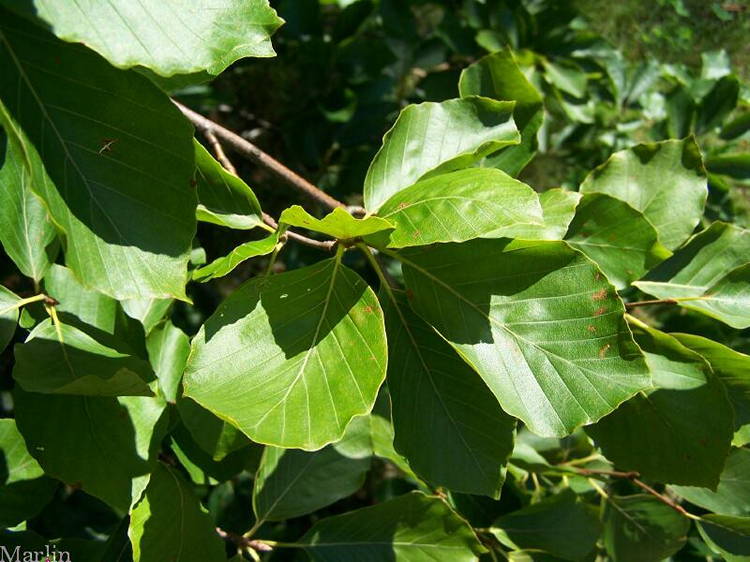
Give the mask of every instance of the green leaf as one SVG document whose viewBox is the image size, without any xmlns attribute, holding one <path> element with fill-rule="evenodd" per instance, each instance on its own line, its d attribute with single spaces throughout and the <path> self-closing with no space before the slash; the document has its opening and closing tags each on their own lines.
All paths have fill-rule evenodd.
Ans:
<svg viewBox="0 0 750 562">
<path fill-rule="evenodd" d="M 215 525 L 189 486 L 175 469 L 156 463 L 143 497 L 131 511 L 128 534 L 133 547 L 133 558 L 135 562 L 162 562 L 166 560 L 177 562 L 222 562 L 226 560 L 223 543 L 215 531 Z"/>
<path fill-rule="evenodd" d="M 745 181 L 750 180 L 750 153 L 740 153 L 736 154 L 727 154 L 706 158 L 706 167 L 710 173 L 726 175 L 736 179 Z"/>
<path fill-rule="evenodd" d="M 407 458 L 412 469 L 435 486 L 444 486 L 454 491 L 498 497 L 505 478 L 505 465 L 513 447 L 515 420 L 503 412 L 495 398 L 482 380 L 435 331 L 413 312 L 402 295 L 389 292 L 380 296 L 384 306 L 389 348 L 388 388 L 391 398 L 396 450 Z"/>
<path fill-rule="evenodd" d="M 721 555 L 728 562 L 747 562 L 750 558 L 750 518 L 713 514 L 706 514 L 696 524 L 701 536 L 709 547 L 715 552 Z"/>
<path fill-rule="evenodd" d="M 2 285 L 0 285 L 0 353 L 4 350 L 13 337 L 18 323 L 19 313 L 20 298 Z"/>
<path fill-rule="evenodd" d="M 412 492 L 375 506 L 363 508 L 319 521 L 298 542 L 315 562 L 327 562 L 355 560 L 365 562 L 388 560 L 398 562 L 474 562 L 483 549 L 470 527 L 441 500 L 418 492 Z"/>
<path fill-rule="evenodd" d="M 173 299 L 129 299 L 121 302 L 121 306 L 127 315 L 139 321 L 143 326 L 147 336 L 165 316 L 173 303 Z"/>
<path fill-rule="evenodd" d="M 581 185 L 580 191 L 584 193 L 601 192 L 623 200 L 642 213 L 651 222 L 658 232 L 661 243 L 672 251 L 691 235 L 701 217 L 707 196 L 707 182 L 699 148 L 691 136 L 681 141 L 672 140 L 649 144 L 642 144 L 613 154 L 608 161 L 591 172 Z"/>
<path fill-rule="evenodd" d="M 86 286 L 118 298 L 171 297 L 185 299 L 186 266 L 195 228 L 196 197 L 190 183 L 194 167 L 191 126 L 164 93 L 137 72 L 117 70 L 85 47 L 61 43 L 41 29 L 0 9 L 0 74 L 6 78 L 0 83 L 0 96 L 7 109 L 0 108 L 0 119 L 8 134 L 16 136 L 23 148 L 28 166 L 40 154 L 51 181 L 43 181 L 31 167 L 31 185 L 46 204 L 53 220 L 66 235 L 66 263 Z"/>
<path fill-rule="evenodd" d="M 345 240 L 359 238 L 376 233 L 393 229 L 394 225 L 389 221 L 377 216 L 370 216 L 360 219 L 355 218 L 343 208 L 336 208 L 321 220 L 312 216 L 297 204 L 284 210 L 279 218 L 279 224 L 298 227 L 322 233 L 340 240 Z"/>
<path fill-rule="evenodd" d="M 235 229 L 250 229 L 264 225 L 262 218 L 262 211 L 259 203 L 253 191 L 243 180 L 227 171 L 220 163 L 213 158 L 203 146 L 194 139 L 196 172 L 195 177 L 199 204 L 196 211 L 197 220 Z"/>
<path fill-rule="evenodd" d="M 574 64 L 554 63 L 542 58 L 542 62 L 545 72 L 545 79 L 552 85 L 560 90 L 577 98 L 582 98 L 586 97 L 587 79 L 586 73 L 581 68 Z"/>
<path fill-rule="evenodd" d="M 520 225 L 511 229 L 506 229 L 504 235 L 508 237 L 532 240 L 559 240 L 563 239 L 575 214 L 576 208 L 582 196 L 580 193 L 559 188 L 553 188 L 538 194 L 543 214 L 543 222 L 542 226 L 532 225 Z"/>
<path fill-rule="evenodd" d="M 438 331 L 483 378 L 506 412 L 523 420 L 533 432 L 546 436 L 565 436 L 581 425 L 598 420 L 651 382 L 645 364 L 623 320 L 624 307 L 613 288 L 590 260 L 561 242 L 544 241 L 534 242 L 498 239 L 403 250 L 396 256 L 403 262 L 404 279 L 411 292 L 411 303 L 415 310 Z"/>
<path fill-rule="evenodd" d="M 402 110 L 393 126 L 383 138 L 383 145 L 374 158 L 368 170 L 364 186 L 365 207 L 373 212 L 397 192 L 428 176 L 468 167 L 503 147 L 520 143 L 520 137 L 512 116 L 515 102 L 502 102 L 477 96 L 471 96 L 439 103 L 429 102 L 408 106 Z"/>
<path fill-rule="evenodd" d="M 177 406 L 181 420 L 195 442 L 216 461 L 220 461 L 230 453 L 249 445 L 251 441 L 240 431 L 234 426 L 220 419 L 190 399 L 178 399 Z"/>
<path fill-rule="evenodd" d="M 739 448 L 732 451 L 727 459 L 715 492 L 705 488 L 686 486 L 671 486 L 672 490 L 680 496 L 692 503 L 708 510 L 727 515 L 750 516 L 750 450 Z M 705 416 L 701 419 L 706 420 Z"/>
<path fill-rule="evenodd" d="M 222 277 L 227 275 L 243 262 L 251 258 L 269 254 L 275 250 L 279 243 L 279 239 L 281 231 L 277 231 L 267 237 L 259 240 L 255 240 L 244 243 L 234 248 L 230 254 L 217 259 L 205 266 L 198 268 L 193 271 L 193 279 L 200 282 L 207 282 L 213 279 Z"/>
<path fill-rule="evenodd" d="M 611 496 L 606 499 L 602 516 L 604 527 L 603 539 L 605 548 L 614 562 L 659 562 L 677 552 L 686 544 L 690 523 L 688 519 L 651 495 L 640 494 L 625 497 Z"/>
<path fill-rule="evenodd" d="M 253 493 L 253 507 L 258 521 L 280 521 L 308 514 L 333 503 L 354 493 L 361 487 L 370 468 L 372 451 L 369 432 L 369 420 L 366 416 L 353 419 L 341 441 L 329 445 L 318 451 L 311 452 L 273 447 L 266 447 L 256 476 Z"/>
<path fill-rule="evenodd" d="M 12 527 L 36 515 L 51 499 L 58 485 L 55 481 L 45 476 L 43 470 L 28 452 L 23 438 L 17 429 L 15 421 L 11 419 L 0 419 L 0 528 Z"/>
<path fill-rule="evenodd" d="M 278 446 L 315 450 L 340 439 L 352 417 L 370 412 L 385 374 L 387 357 L 382 311 L 373 292 L 359 276 L 341 264 L 340 252 L 336 258 L 280 275 L 251 280 L 233 293 L 207 321 L 193 341 L 191 355 L 183 381 L 185 394 L 222 419 L 236 426 L 256 442 Z"/>
<path fill-rule="evenodd" d="M 750 130 L 750 111 L 745 111 L 724 126 L 721 131 L 720 135 L 723 140 L 732 140 L 742 136 Z M 709 164 L 707 160 L 707 168 Z"/>
<path fill-rule="evenodd" d="M 523 225 L 542 225 L 542 210 L 536 193 L 528 186 L 512 178 L 500 170 L 477 168 L 456 171 L 423 180 L 396 193 L 382 205 L 378 214 L 391 222 L 396 228 L 393 232 L 380 234 L 369 238 L 370 243 L 396 248 L 431 244 L 437 242 L 460 242 L 490 234 L 501 236 L 508 230 Z"/>
<path fill-rule="evenodd" d="M 24 390 L 31 392 L 96 396 L 153 396 L 152 392 L 147 383 L 154 379 L 154 374 L 147 362 L 137 357 L 120 352 L 100 343 L 76 327 L 65 324 L 56 327 L 49 318 L 40 324 L 30 333 L 26 342 L 15 346 L 16 365 L 13 370 L 13 377 Z"/>
<path fill-rule="evenodd" d="M 170 403 L 176 403 L 180 383 L 190 350 L 190 341 L 188 336 L 168 320 L 150 332 L 146 343 L 150 363 L 159 381 L 159 387 L 166 400 Z"/>
<path fill-rule="evenodd" d="M 488 55 L 464 69 L 461 74 L 459 88 L 461 96 L 479 95 L 500 100 L 515 101 L 513 116 L 521 135 L 521 144 L 504 149 L 486 159 L 484 165 L 500 169 L 512 176 L 516 176 L 532 158 L 537 148 L 536 134 L 543 121 L 543 101 L 539 92 L 528 80 L 518 66 L 510 49 L 507 49 Z"/>
<path fill-rule="evenodd" d="M 672 254 L 658 242 L 656 230 L 642 214 L 623 201 L 602 193 L 586 193 L 579 202 L 574 219 L 570 224 L 565 239 L 572 246 L 585 254 L 596 263 L 617 289 L 624 289 L 633 281 L 639 278 L 659 262 Z"/>
<path fill-rule="evenodd" d="M 86 492 L 101 499 L 118 511 L 127 511 L 132 501 L 137 499 L 148 482 L 148 475 L 152 470 L 159 445 L 165 432 L 167 419 L 163 417 L 164 401 L 149 397 L 93 397 L 28 393 L 16 387 L 14 393 L 15 415 L 19 430 L 25 438 L 29 451 L 42 467 L 47 475 L 57 478 L 71 485 L 79 486 Z"/>
<path fill-rule="evenodd" d="M 145 67 L 162 76 L 193 73 L 204 71 L 216 76 L 238 59 L 245 57 L 269 57 L 275 55 L 270 37 L 283 22 L 265 0 L 242 1 L 238 0 L 221 0 L 206 4 L 184 0 L 152 1 L 133 3 L 126 0 L 113 0 L 106 3 L 90 2 L 72 7 L 49 0 L 33 0 L 37 15 L 52 26 L 57 36 L 66 41 L 85 44 L 102 55 L 113 65 L 120 68 Z"/>
<path fill-rule="evenodd" d="M 740 446 L 750 443 L 750 356 L 735 351 L 730 348 L 703 337 L 687 334 L 672 334 L 679 342 L 699 354 L 708 361 L 715 373 L 727 389 L 727 395 L 733 407 L 735 432 L 733 445 Z"/>
<path fill-rule="evenodd" d="M 724 390 L 704 359 L 671 336 L 636 321 L 630 323 L 637 341 L 643 351 L 652 374 L 654 388 L 638 395 L 624 404 L 613 413 L 586 430 L 601 448 L 605 456 L 622 469 L 638 471 L 645 477 L 660 482 L 714 487 L 717 483 L 732 440 L 732 411 Z"/>
<path fill-rule="evenodd" d="M 737 104 L 739 96 L 740 82 L 736 76 L 723 76 L 703 98 L 699 104 L 696 125 L 696 131 L 700 134 L 711 130 L 721 125 L 725 118 L 733 111 Z"/>
<path fill-rule="evenodd" d="M 530 549 L 539 550 L 567 560 L 580 560 L 592 551 L 601 532 L 601 526 L 596 509 L 579 501 L 575 493 L 567 487 L 561 492 L 544 500 L 503 516 L 496 520 L 491 527 L 492 533 L 505 545 L 515 549 Z"/>
<path fill-rule="evenodd" d="M 680 306 L 703 313 L 736 328 L 750 327 L 750 268 L 746 265 L 750 259 L 750 231 L 729 224 L 717 222 L 690 239 L 688 243 L 670 258 L 655 269 L 642 281 L 634 283 L 641 290 L 660 299 L 675 299 Z"/>
<path fill-rule="evenodd" d="M 55 230 L 50 220 L 44 204 L 34 193 L 31 186 L 32 178 L 31 167 L 35 170 L 34 176 L 43 173 L 43 167 L 37 157 L 27 165 L 26 155 L 16 134 L 5 134 L 0 127 L 0 241 L 5 251 L 23 274 L 37 281 L 43 277 L 51 262 L 47 249 L 55 238 Z M 47 179 L 42 176 L 41 181 Z"/>
</svg>

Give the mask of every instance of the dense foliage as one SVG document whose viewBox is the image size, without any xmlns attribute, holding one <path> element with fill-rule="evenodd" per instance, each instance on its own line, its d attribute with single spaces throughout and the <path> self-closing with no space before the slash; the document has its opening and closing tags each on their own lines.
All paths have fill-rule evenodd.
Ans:
<svg viewBox="0 0 750 562">
<path fill-rule="evenodd" d="M 266 0 L 57 2 L 49 0 L 0 0 L 0 525 L 0 560 L 69 560 L 211 562 L 229 560 L 567 561 L 750 560 L 750 94 L 724 51 L 705 51 L 698 64 L 629 59 L 590 28 L 572 2 L 549 0 L 280 0 L 271 7 Z M 720 21 L 742 16 L 740 11 L 712 4 Z"/>
</svg>

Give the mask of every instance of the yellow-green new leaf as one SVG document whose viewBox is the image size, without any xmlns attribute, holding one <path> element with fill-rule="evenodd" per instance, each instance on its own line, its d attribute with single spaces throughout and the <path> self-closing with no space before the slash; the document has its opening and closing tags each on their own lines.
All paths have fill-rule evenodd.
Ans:
<svg viewBox="0 0 750 562">
<path fill-rule="evenodd" d="M 658 232 L 660 242 L 672 251 L 689 237 L 701 218 L 708 194 L 706 174 L 702 161 L 700 150 L 693 137 L 682 140 L 670 140 L 657 143 L 639 145 L 613 154 L 608 161 L 591 172 L 579 188 L 582 193 L 600 192 L 621 199 L 640 212 L 651 222 Z"/>
<path fill-rule="evenodd" d="M 220 163 L 213 158 L 203 146 L 194 139 L 196 171 L 195 178 L 198 196 L 198 206 L 196 212 L 196 216 L 198 220 L 240 230 L 251 229 L 263 224 L 261 207 L 253 191 L 243 180 L 227 171 Z"/>
<path fill-rule="evenodd" d="M 485 550 L 479 543 L 470 526 L 461 518 L 441 499 L 427 496 L 419 492 L 412 492 L 375 506 L 360 509 L 318 521 L 302 538 L 297 544 L 305 550 L 314 562 L 337 562 L 352 561 L 373 562 L 387 560 L 395 562 L 475 562 Z"/>
<path fill-rule="evenodd" d="M 404 277 L 411 294 L 410 301 L 415 310 L 438 331 L 483 378 L 506 412 L 523 420 L 533 432 L 546 436 L 565 436 L 577 427 L 600 419 L 636 393 L 650 385 L 650 377 L 644 361 L 623 319 L 624 307 L 615 290 L 591 261 L 562 242 L 496 239 L 402 250 L 397 255 L 404 265 Z"/>
<path fill-rule="evenodd" d="M 133 548 L 133 562 L 222 562 L 226 561 L 223 543 L 215 531 L 215 524 L 183 477 L 173 468 L 157 463 L 151 475 L 150 480 L 143 496 L 131 511 L 128 532 Z"/>
<path fill-rule="evenodd" d="M 314 265 L 279 275 L 251 280 L 233 293 L 206 322 L 195 338 L 183 382 L 185 395 L 241 430 L 254 441 L 283 447 L 315 450 L 340 439 L 352 417 L 370 412 L 385 376 L 387 357 L 383 316 L 375 294 L 358 275 L 342 265 L 339 254 L 336 258 L 325 260 Z"/>
<path fill-rule="evenodd" d="M 394 225 L 389 221 L 377 216 L 370 216 L 360 219 L 354 217 L 343 208 L 336 208 L 322 219 L 315 218 L 298 205 L 283 210 L 278 223 L 286 225 L 303 228 L 328 235 L 337 239 L 344 240 L 358 238 L 393 229 Z"/>
<path fill-rule="evenodd" d="M 271 35 L 283 22 L 265 0 L 213 0 L 209 2 L 195 2 L 191 0 L 146 0 L 135 2 L 128 0 L 112 0 L 104 3 L 96 0 L 85 0 L 72 5 L 51 0 L 32 0 L 39 17 L 51 25 L 56 35 L 66 41 L 83 43 L 103 56 L 113 65 L 120 68 L 145 67 L 162 76 L 205 72 L 216 76 L 232 63 L 243 57 L 269 57 L 275 55 L 271 42 Z"/>
<path fill-rule="evenodd" d="M 270 254 L 276 248 L 279 243 L 280 231 L 277 231 L 267 237 L 259 240 L 255 240 L 244 243 L 236 247 L 227 255 L 217 259 L 212 262 L 193 271 L 193 280 L 201 282 L 206 282 L 216 278 L 222 277 L 227 275 L 243 262 L 254 257 Z"/>
<path fill-rule="evenodd" d="M 750 231 L 726 223 L 716 222 L 707 229 L 692 237 L 687 244 L 666 261 L 653 270 L 645 279 L 634 283 L 641 290 L 660 299 L 675 299 L 680 306 L 697 311 L 717 319 L 735 328 L 741 329 L 750 327 Z"/>
<path fill-rule="evenodd" d="M 478 96 L 470 96 L 465 98 L 448 100 L 440 103 L 428 102 L 409 106 L 402 110 L 394 125 L 383 138 L 383 145 L 374 158 L 368 170 L 364 185 L 365 207 L 372 212 L 377 211 L 381 205 L 397 192 L 430 175 L 469 167 L 486 156 L 506 146 L 519 144 L 520 136 L 513 119 L 514 102 L 502 102 Z"/>
<path fill-rule="evenodd" d="M 45 202 L 52 219 L 65 235 L 66 263 L 86 286 L 120 299 L 144 297 L 170 297 L 186 299 L 187 261 L 196 226 L 196 196 L 191 180 L 195 166 L 191 126 L 164 93 L 137 72 L 115 69 L 99 56 L 81 46 L 64 43 L 37 26 L 0 8 L 0 95 L 6 110 L 0 109 L 0 120 L 8 133 L 20 139 L 28 164 L 40 156 L 50 182 L 31 166 L 31 187 Z"/>
<path fill-rule="evenodd" d="M 378 211 L 378 215 L 390 221 L 397 228 L 392 232 L 379 234 L 369 238 L 368 242 L 395 248 L 431 244 L 437 242 L 460 242 L 487 235 L 503 236 L 505 232 L 522 225 L 541 225 L 543 220 L 542 211 L 537 195 L 530 187 L 499 170 L 484 168 L 474 168 L 442 174 L 423 180 L 394 194 Z"/>
</svg>

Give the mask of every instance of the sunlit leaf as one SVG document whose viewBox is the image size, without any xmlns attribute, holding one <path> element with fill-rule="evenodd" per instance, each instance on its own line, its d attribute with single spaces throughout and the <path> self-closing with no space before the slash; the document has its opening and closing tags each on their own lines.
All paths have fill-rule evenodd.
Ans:
<svg viewBox="0 0 750 562">
<path fill-rule="evenodd" d="M 18 310 L 20 298 L 2 285 L 0 285 L 0 351 L 1 353 L 12 339 L 16 329 L 19 316 L 19 310 Z"/>
<path fill-rule="evenodd" d="M 360 219 L 354 217 L 342 208 L 336 208 L 322 219 L 315 218 L 298 205 L 294 205 L 282 212 L 278 223 L 290 226 L 305 228 L 342 240 L 358 238 L 379 232 L 393 229 L 394 225 L 389 221 L 377 216 L 370 216 Z"/>
<path fill-rule="evenodd" d="M 278 246 L 280 232 L 277 231 L 263 239 L 250 241 L 242 244 L 233 249 L 228 255 L 218 258 L 209 264 L 201 267 L 193 271 L 193 279 L 200 282 L 206 282 L 216 278 L 225 276 L 232 272 L 238 265 L 251 258 L 269 254 Z"/>
</svg>

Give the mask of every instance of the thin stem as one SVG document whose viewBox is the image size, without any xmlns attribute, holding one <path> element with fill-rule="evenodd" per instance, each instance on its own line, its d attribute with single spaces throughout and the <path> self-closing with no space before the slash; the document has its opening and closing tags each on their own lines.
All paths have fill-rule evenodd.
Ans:
<svg viewBox="0 0 750 562">
<path fill-rule="evenodd" d="M 279 547 L 280 548 L 302 548 L 309 545 L 301 543 L 292 543 L 261 539 L 257 539 L 255 542 L 263 544 L 273 548 Z"/>
<path fill-rule="evenodd" d="M 287 237 L 305 245 L 330 252 L 337 246 L 337 240 L 329 240 L 321 241 L 306 237 L 288 229 L 285 232 Z M 270 215 L 263 213 L 263 219 L 266 224 L 275 230 L 278 228 L 278 224 Z"/>
<path fill-rule="evenodd" d="M 57 301 L 46 295 L 42 293 L 26 298 L 20 299 L 14 303 L 0 310 L 0 315 L 2 315 L 13 310 L 18 309 L 24 306 L 35 302 L 44 301 L 50 304 L 57 304 Z"/>
<path fill-rule="evenodd" d="M 235 176 L 238 176 L 237 170 L 226 155 L 220 142 L 211 128 L 203 131 L 205 136 L 211 145 L 215 154 L 217 159 L 228 172 Z"/>
<path fill-rule="evenodd" d="M 282 164 L 253 144 L 236 134 L 174 100 L 171 100 L 196 127 L 205 133 L 209 131 L 226 143 L 229 147 L 252 160 L 272 173 L 292 187 L 305 194 L 314 200 L 331 209 L 339 207 L 346 208 L 345 204 L 332 197 Z"/>
<path fill-rule="evenodd" d="M 264 277 L 268 277 L 271 273 L 274 265 L 276 261 L 278 255 L 284 245 L 283 240 L 275 246 L 270 258 L 268 265 L 264 274 Z"/>
<path fill-rule="evenodd" d="M 639 301 L 630 302 L 625 304 L 626 309 L 630 310 L 637 307 L 654 305 L 673 304 L 678 304 L 682 302 L 701 300 L 705 300 L 710 297 L 704 296 L 697 296 L 693 297 L 680 297 Z"/>
<path fill-rule="evenodd" d="M 377 275 L 380 281 L 381 285 L 388 294 L 394 304 L 398 304 L 393 294 L 392 289 L 396 287 L 395 281 L 389 276 L 379 262 L 374 254 L 368 246 L 361 242 L 357 242 L 356 247 L 361 250 Z"/>
</svg>

